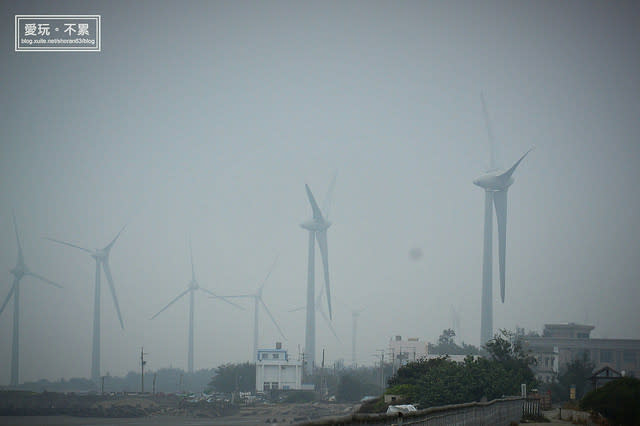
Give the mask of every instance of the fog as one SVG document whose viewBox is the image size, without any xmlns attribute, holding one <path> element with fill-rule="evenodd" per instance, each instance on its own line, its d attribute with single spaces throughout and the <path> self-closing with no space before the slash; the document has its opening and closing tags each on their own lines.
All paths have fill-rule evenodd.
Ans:
<svg viewBox="0 0 640 426">
<path fill-rule="evenodd" d="M 104 276 L 102 282 L 102 374 L 121 375 L 138 368 L 140 347 L 147 352 L 148 368 L 187 367 L 188 296 L 151 321 L 151 317 L 186 288 L 191 278 L 188 240 L 192 241 L 195 272 L 201 286 L 222 295 L 254 292 L 279 256 L 262 296 L 288 339 L 282 343 L 295 356 L 304 346 L 304 311 L 288 312 L 305 304 L 308 233 L 298 225 L 312 217 L 304 186 L 307 182 L 321 205 L 336 172 L 328 233 L 329 265 L 337 342 L 321 317 L 317 317 L 317 360 L 325 348 L 328 362 L 351 359 L 351 309 L 362 309 L 358 324 L 358 364 L 372 364 L 394 334 L 435 341 L 442 330 L 453 326 L 452 308 L 459 313 L 458 339 L 479 345 L 484 192 L 471 181 L 487 169 L 490 149 L 479 95 L 483 92 L 503 165 L 508 167 L 533 145 L 537 148 L 519 165 L 509 192 L 505 304 L 500 303 L 497 269 L 494 265 L 494 328 L 542 329 L 544 323 L 573 321 L 595 325 L 594 337 L 640 338 L 640 258 L 639 126 L 640 120 L 640 7 L 632 2 L 318 2 L 204 2 L 154 1 L 24 2 L 3 7 L 0 145 L 0 299 L 10 292 L 17 253 L 11 213 L 14 209 L 28 267 L 65 287 L 61 290 L 26 277 L 21 282 L 21 381 L 90 376 L 95 262 L 86 253 L 45 240 L 46 236 L 93 249 L 106 246 L 127 225 L 111 252 L 110 264 L 125 327 L 122 331 Z M 195 369 L 250 360 L 253 342 L 253 303 L 247 300 L 242 311 L 200 292 L 195 301 Z M 101 14 L 102 52 L 14 52 L 14 14 Z M 0 385 L 9 383 L 13 306 L 11 301 L 0 317 Z M 259 346 L 270 347 L 282 337 L 262 312 Z M 320 257 L 316 249 L 316 289 L 322 281 Z"/>
</svg>

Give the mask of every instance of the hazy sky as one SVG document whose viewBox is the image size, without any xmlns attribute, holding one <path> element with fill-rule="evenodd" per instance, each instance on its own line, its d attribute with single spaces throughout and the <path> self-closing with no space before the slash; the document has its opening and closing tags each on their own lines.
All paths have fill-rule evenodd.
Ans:
<svg viewBox="0 0 640 426">
<path fill-rule="evenodd" d="M 333 174 L 337 174 L 328 234 L 335 325 L 342 343 L 336 341 L 318 316 L 318 353 L 325 347 L 328 360 L 351 359 L 351 309 L 360 308 L 358 363 L 369 364 L 394 334 L 435 341 L 442 330 L 452 325 L 451 306 L 460 313 L 460 337 L 467 343 L 479 344 L 483 210 L 484 192 L 471 182 L 488 167 L 488 143 L 479 94 L 484 92 L 503 163 L 507 168 L 533 144 L 536 148 L 519 167 L 509 193 L 505 305 L 499 302 L 499 287 L 494 267 L 494 327 L 542 329 L 544 323 L 573 321 L 594 324 L 596 337 L 640 338 L 640 215 L 640 143 L 640 7 L 632 2 L 553 1 L 503 2 L 146 1 L 80 2 L 66 1 L 3 3 L 0 127 L 0 299 L 9 293 L 17 252 L 10 212 L 15 209 L 28 267 L 64 285 L 63 291 L 26 277 L 21 284 L 21 381 L 89 376 L 95 263 L 87 254 L 43 240 L 46 236 L 93 248 L 104 247 L 124 224 L 129 225 L 111 252 L 111 266 L 125 326 L 122 332 L 106 284 L 102 294 L 102 372 L 120 375 L 138 368 L 140 345 L 148 352 L 149 368 L 187 367 L 187 297 L 150 322 L 149 318 L 187 287 L 190 277 L 188 237 L 192 239 L 196 273 L 201 285 L 222 295 L 255 291 L 277 254 L 279 261 L 263 293 L 288 338 L 284 344 L 294 355 L 304 343 L 304 311 L 287 312 L 305 303 L 308 235 L 298 224 L 312 216 L 303 186 L 307 182 L 322 205 Z M 195 367 L 202 368 L 249 359 L 252 346 L 252 303 L 242 311 L 200 294 L 196 301 Z M 15 53 L 14 14 L 101 14 L 103 43 L 101 53 Z M 0 315 L 0 384 L 9 383 L 13 305 Z M 261 347 L 282 340 L 263 314 Z M 416 261 L 408 255 L 412 248 L 421 248 L 424 256 Z"/>
</svg>

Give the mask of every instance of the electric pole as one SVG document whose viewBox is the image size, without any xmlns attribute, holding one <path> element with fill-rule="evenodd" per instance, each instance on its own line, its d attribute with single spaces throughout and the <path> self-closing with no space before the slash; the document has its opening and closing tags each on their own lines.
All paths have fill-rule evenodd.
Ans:
<svg viewBox="0 0 640 426">
<path fill-rule="evenodd" d="M 141 356 L 140 354 L 141 363 L 141 393 L 144 393 L 144 369 L 146 362 L 144 359 L 144 356 L 145 354 L 142 346 L 141 351 Z"/>
</svg>

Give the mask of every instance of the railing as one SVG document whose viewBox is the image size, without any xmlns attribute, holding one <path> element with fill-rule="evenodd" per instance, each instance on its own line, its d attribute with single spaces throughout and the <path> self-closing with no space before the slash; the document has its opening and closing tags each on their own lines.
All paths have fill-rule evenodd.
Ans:
<svg viewBox="0 0 640 426">
<path fill-rule="evenodd" d="M 488 425 L 507 426 L 514 422 L 519 422 L 523 413 L 523 399 L 519 397 L 509 397 L 486 402 L 476 402 L 438 407 L 434 407 L 410 413 L 376 414 L 356 414 L 340 417 L 327 418 L 301 424 L 307 426 L 326 426 L 331 425 L 335 426 L 350 425 L 426 425 L 433 426 L 466 425 L 473 426 Z"/>
<path fill-rule="evenodd" d="M 526 416 L 539 417 L 541 414 L 541 404 L 540 397 L 527 397 L 523 402 L 522 417 Z"/>
</svg>

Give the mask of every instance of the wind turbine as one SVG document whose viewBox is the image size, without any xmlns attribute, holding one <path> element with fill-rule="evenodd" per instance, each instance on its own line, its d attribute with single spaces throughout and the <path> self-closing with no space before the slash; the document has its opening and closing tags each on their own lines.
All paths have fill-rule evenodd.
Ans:
<svg viewBox="0 0 640 426">
<path fill-rule="evenodd" d="M 9 292 L 0 309 L 1 316 L 12 295 L 14 309 L 13 316 L 13 331 L 12 348 L 11 373 L 10 386 L 16 386 L 19 384 L 19 323 L 20 315 L 19 311 L 20 303 L 20 283 L 23 277 L 27 276 L 31 276 L 56 287 L 63 288 L 60 285 L 44 277 L 33 272 L 25 265 L 24 260 L 21 242 L 18 233 L 16 219 L 14 213 L 13 220 L 18 250 L 18 257 L 16 265 L 10 272 L 14 277 L 13 284 Z"/>
<path fill-rule="evenodd" d="M 492 301 L 492 265 L 493 209 L 495 205 L 498 228 L 499 258 L 499 265 L 501 292 L 501 299 L 504 304 L 505 291 L 506 228 L 507 214 L 507 191 L 514 181 L 513 174 L 518 166 L 533 148 L 530 149 L 506 171 L 501 170 L 497 165 L 496 152 L 487 110 L 483 95 L 481 94 L 482 105 L 490 143 L 490 159 L 489 170 L 472 182 L 485 190 L 485 207 L 484 230 L 483 259 L 482 299 L 481 316 L 481 345 L 492 339 L 493 327 L 492 322 L 493 318 Z"/>
<path fill-rule="evenodd" d="M 181 293 L 171 301 L 151 318 L 151 321 L 177 301 L 188 293 L 190 297 L 190 301 L 188 337 L 188 372 L 193 374 L 194 370 L 194 293 L 199 290 L 217 298 L 221 299 L 226 302 L 241 309 L 244 309 L 236 304 L 225 299 L 206 289 L 201 287 L 196 279 L 192 252 L 191 243 L 189 243 L 189 247 L 192 271 L 192 276 L 187 289 Z"/>
<path fill-rule="evenodd" d="M 307 362 L 305 370 L 308 374 L 312 371 L 315 365 L 315 345 L 316 341 L 315 330 L 315 246 L 316 239 L 320 248 L 324 272 L 324 284 L 326 293 L 329 316 L 330 321 L 332 317 L 331 300 L 330 289 L 328 259 L 327 230 L 331 224 L 323 215 L 308 185 L 305 184 L 307 195 L 313 211 L 313 218 L 299 225 L 309 231 L 308 273 L 307 294 L 306 322 L 305 339 L 305 355 Z"/>
<path fill-rule="evenodd" d="M 286 340 L 287 339 L 270 311 L 262 298 L 263 289 L 275 266 L 277 259 L 275 259 L 270 269 L 259 288 L 257 289 L 255 293 L 250 294 L 227 296 L 219 296 L 225 298 L 248 298 L 254 300 L 254 325 L 253 348 L 253 355 L 250 359 L 256 360 L 258 347 L 259 335 L 259 314 L 260 306 L 261 304 L 268 315 L 282 337 Z"/>
<path fill-rule="evenodd" d="M 352 316 L 352 365 L 354 368 L 357 367 L 356 343 L 357 329 L 357 321 L 361 312 L 365 310 L 363 308 L 359 310 L 351 310 Z"/>
<path fill-rule="evenodd" d="M 122 330 L 124 330 L 124 326 L 115 289 L 109 264 L 109 258 L 110 250 L 126 227 L 126 224 L 108 245 L 101 249 L 95 249 L 93 250 L 69 243 L 51 238 L 45 238 L 51 241 L 81 250 L 89 254 L 96 261 L 95 276 L 94 309 L 93 328 L 92 357 L 91 378 L 97 386 L 100 375 L 100 308 L 101 286 L 101 265 L 108 282 L 110 291 Z"/>
</svg>

